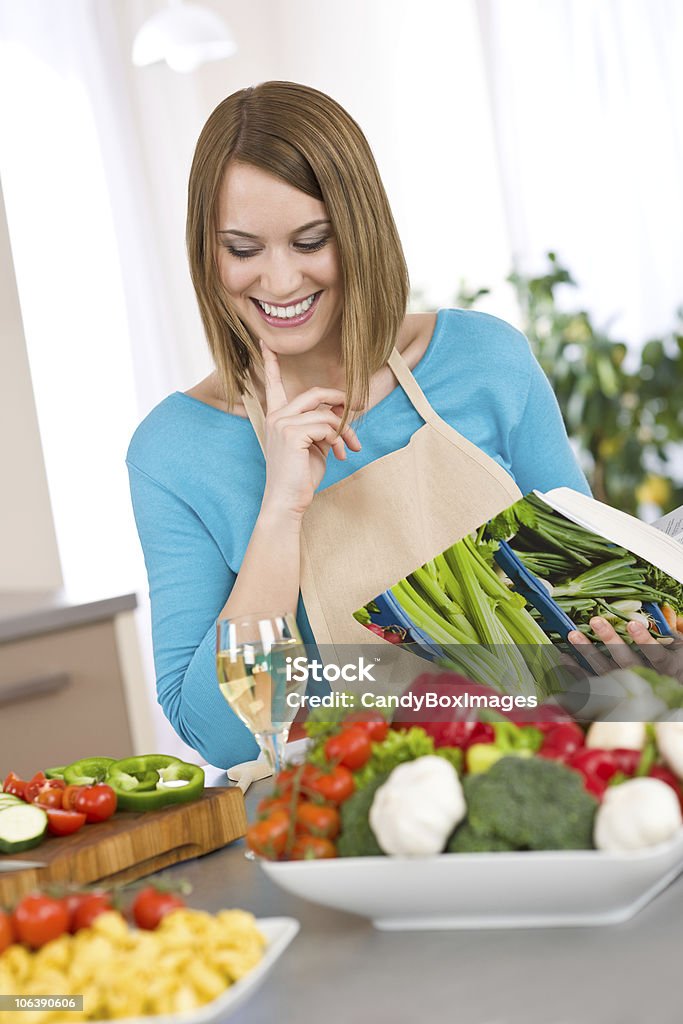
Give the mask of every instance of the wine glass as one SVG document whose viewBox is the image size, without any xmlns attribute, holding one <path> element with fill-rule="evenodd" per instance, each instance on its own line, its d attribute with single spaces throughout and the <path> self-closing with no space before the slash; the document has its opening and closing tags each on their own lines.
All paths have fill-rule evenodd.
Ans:
<svg viewBox="0 0 683 1024">
<path fill-rule="evenodd" d="M 299 707 L 299 700 L 288 701 L 288 695 L 304 695 L 307 673 L 297 670 L 293 663 L 296 658 L 305 657 L 305 649 L 292 612 L 278 614 L 251 614 L 217 621 L 217 649 L 216 659 L 218 682 L 222 694 L 233 710 L 254 736 L 275 774 L 280 771 L 284 763 L 284 753 L 290 727 Z"/>
</svg>

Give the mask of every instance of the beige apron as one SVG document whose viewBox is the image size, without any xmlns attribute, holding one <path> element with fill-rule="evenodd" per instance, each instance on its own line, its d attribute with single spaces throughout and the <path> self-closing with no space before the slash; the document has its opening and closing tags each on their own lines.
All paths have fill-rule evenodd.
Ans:
<svg viewBox="0 0 683 1024">
<path fill-rule="evenodd" d="M 425 424 L 411 436 L 407 445 L 372 462 L 316 494 L 303 519 L 300 590 L 316 643 L 332 650 L 336 644 L 364 645 L 377 641 L 385 650 L 392 646 L 369 631 L 353 618 L 353 612 L 523 496 L 510 475 L 484 452 L 461 435 L 434 411 L 400 353 L 394 349 L 387 363 Z M 266 420 L 258 399 L 246 393 L 241 398 L 263 450 Z M 410 674 L 405 658 L 411 661 L 412 676 L 428 667 L 428 663 L 405 651 L 401 652 L 401 666 Z"/>
</svg>

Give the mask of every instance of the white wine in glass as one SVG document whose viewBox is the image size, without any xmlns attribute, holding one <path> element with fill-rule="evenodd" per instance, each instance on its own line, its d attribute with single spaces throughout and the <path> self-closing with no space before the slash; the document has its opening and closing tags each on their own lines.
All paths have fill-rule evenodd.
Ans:
<svg viewBox="0 0 683 1024">
<path fill-rule="evenodd" d="M 284 752 L 290 728 L 299 707 L 298 700 L 287 701 L 290 694 L 302 695 L 306 687 L 305 673 L 296 672 L 291 666 L 295 658 L 305 657 L 305 650 L 293 613 L 257 614 L 229 619 L 219 619 L 217 623 L 217 675 L 221 693 L 237 715 L 253 734 L 275 773 L 280 770 L 284 762 Z"/>
</svg>

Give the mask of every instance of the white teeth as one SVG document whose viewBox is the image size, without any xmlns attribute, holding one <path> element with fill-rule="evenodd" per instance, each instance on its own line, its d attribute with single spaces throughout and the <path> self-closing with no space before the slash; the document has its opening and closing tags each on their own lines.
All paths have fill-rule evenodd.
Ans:
<svg viewBox="0 0 683 1024">
<path fill-rule="evenodd" d="M 285 307 L 281 306 L 274 306 L 258 300 L 259 304 L 267 315 L 283 319 L 293 318 L 309 310 L 316 296 L 315 294 L 310 296 L 302 302 Z"/>
</svg>

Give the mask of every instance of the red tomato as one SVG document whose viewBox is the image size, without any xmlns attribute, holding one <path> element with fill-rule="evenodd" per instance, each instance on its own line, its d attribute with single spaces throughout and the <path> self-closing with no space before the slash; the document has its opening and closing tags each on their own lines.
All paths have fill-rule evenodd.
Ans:
<svg viewBox="0 0 683 1024">
<path fill-rule="evenodd" d="M 9 946 L 14 942 L 14 931 L 11 916 L 0 908 L 0 955 Z"/>
<path fill-rule="evenodd" d="M 291 797 L 267 797 L 261 800 L 257 806 L 257 815 L 262 818 L 270 816 L 275 810 L 281 810 L 288 813 L 291 809 Z"/>
<path fill-rule="evenodd" d="M 276 859 L 284 852 L 290 828 L 290 816 L 285 810 L 276 810 L 268 817 L 254 823 L 247 828 L 246 839 L 247 846 L 255 853 L 268 859 Z"/>
<path fill-rule="evenodd" d="M 343 729 L 357 726 L 365 730 L 373 742 L 381 742 L 385 739 L 389 729 L 389 725 L 386 719 L 378 712 L 370 710 L 355 712 L 348 716 L 341 725 Z"/>
<path fill-rule="evenodd" d="M 311 835 L 301 835 L 296 838 L 289 857 L 294 860 L 299 860 L 333 858 L 337 856 L 336 848 L 330 839 L 320 837 Z"/>
<path fill-rule="evenodd" d="M 276 777 L 276 789 L 277 793 L 283 796 L 291 792 L 298 772 L 299 772 L 299 767 L 282 769 Z"/>
<path fill-rule="evenodd" d="M 32 802 L 47 808 L 62 808 L 62 796 L 64 789 L 64 784 L 62 780 L 48 780 L 42 784 Z"/>
<path fill-rule="evenodd" d="M 3 786 L 3 792 L 19 797 L 22 799 L 26 799 L 25 793 L 27 782 L 19 778 L 15 773 L 10 771 L 5 780 Z"/>
<path fill-rule="evenodd" d="M 320 796 L 326 801 L 335 805 L 339 805 L 351 796 L 355 789 L 355 784 L 352 773 L 344 765 L 338 765 L 330 771 L 322 771 L 307 764 L 306 768 L 311 770 L 304 773 L 304 788 L 311 792 Z"/>
<path fill-rule="evenodd" d="M 137 926 L 147 930 L 152 930 L 156 928 L 163 917 L 174 910 L 185 907 L 185 903 L 180 897 L 173 893 L 161 891 L 150 885 L 139 892 L 132 906 L 133 917 Z"/>
<path fill-rule="evenodd" d="M 52 835 L 61 836 L 72 834 L 82 827 L 86 821 L 86 815 L 75 811 L 66 810 L 48 805 L 45 809 L 48 817 L 48 830 Z"/>
<path fill-rule="evenodd" d="M 44 783 L 48 781 L 42 771 L 39 771 L 26 783 L 24 799 L 28 802 L 33 802 Z"/>
<path fill-rule="evenodd" d="M 83 928 L 90 928 L 97 917 L 113 909 L 111 898 L 107 892 L 93 892 L 85 894 L 81 894 L 81 898 L 74 908 L 70 921 L 70 931 L 75 932 Z"/>
<path fill-rule="evenodd" d="M 68 910 L 64 901 L 39 894 L 29 894 L 22 899 L 15 909 L 12 918 L 12 922 L 17 939 L 33 948 L 38 948 L 61 935 L 68 930 L 69 918 Z"/>
<path fill-rule="evenodd" d="M 83 786 L 70 784 L 66 786 L 62 792 L 62 803 L 61 805 L 64 810 L 75 810 L 75 802 L 77 797 L 85 787 Z"/>
<path fill-rule="evenodd" d="M 303 802 L 297 807 L 296 816 L 296 832 L 332 839 L 339 833 L 341 825 L 340 816 L 336 808 L 309 802 Z"/>
<path fill-rule="evenodd" d="M 115 792 L 111 787 L 104 784 L 83 787 L 81 792 L 74 798 L 73 805 L 75 810 L 86 815 L 86 821 L 89 823 L 105 821 L 115 813 L 117 801 Z"/>
<path fill-rule="evenodd" d="M 353 771 L 360 769 L 370 758 L 372 751 L 370 738 L 367 732 L 358 726 L 350 726 L 328 740 L 325 745 L 325 754 L 328 760 L 334 763 L 341 764 Z"/>
</svg>

